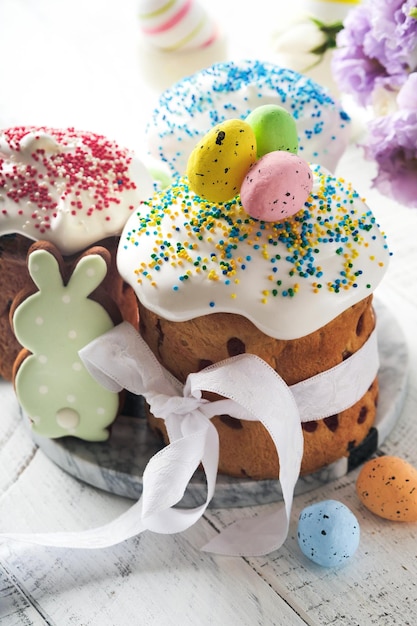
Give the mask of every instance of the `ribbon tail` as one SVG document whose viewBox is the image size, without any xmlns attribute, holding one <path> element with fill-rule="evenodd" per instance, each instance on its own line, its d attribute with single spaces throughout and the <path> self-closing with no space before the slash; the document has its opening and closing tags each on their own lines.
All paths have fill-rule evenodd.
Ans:
<svg viewBox="0 0 417 626">
<path fill-rule="evenodd" d="M 196 416 L 193 415 L 188 427 L 188 434 L 162 449 L 147 465 L 143 479 L 143 492 L 141 498 L 119 517 L 104 525 L 84 531 L 40 533 L 5 533 L 0 535 L 0 541 L 13 541 L 49 547 L 80 549 L 102 549 L 121 543 L 148 530 L 158 533 L 171 534 L 182 532 L 192 526 L 201 518 L 214 494 L 217 475 L 219 445 L 217 431 L 211 422 L 203 416 L 196 426 Z M 172 506 L 180 500 L 193 472 L 201 461 L 206 474 L 207 486 L 207 494 L 206 501 L 198 507 L 190 509 L 177 509 Z M 182 473 L 173 470 L 181 461 L 185 469 Z M 176 459 L 177 463 L 171 464 Z"/>
<path fill-rule="evenodd" d="M 172 442 L 163 448 L 150 459 L 144 471 L 143 478 L 143 514 L 145 518 L 161 512 L 177 504 L 182 498 L 189 482 L 200 463 L 207 445 L 208 431 L 215 427 L 205 418 L 199 416 L 197 412 L 193 415 L 194 431 Z"/>
<path fill-rule="evenodd" d="M 289 518 L 285 506 L 281 505 L 279 509 L 275 510 L 269 514 L 240 520 L 223 530 L 200 549 L 204 551 L 228 556 L 261 556 L 276 550 L 283 545 L 287 537 L 289 525 Z"/>
<path fill-rule="evenodd" d="M 217 475 L 219 443 L 217 431 L 211 422 L 207 421 L 208 427 L 205 434 L 204 450 L 202 456 L 201 462 L 206 475 L 207 485 L 207 493 L 205 502 L 201 505 L 192 509 L 166 508 L 151 515 L 147 515 L 144 519 L 147 529 L 157 533 L 170 534 L 182 532 L 192 526 L 202 517 L 208 506 L 214 494 Z"/>
<path fill-rule="evenodd" d="M 263 555 L 278 549 L 284 542 L 288 533 L 294 490 L 299 474 L 303 449 L 303 439 L 298 408 L 290 389 L 278 374 L 264 361 L 253 355 L 245 354 L 209 367 L 198 373 L 190 375 L 186 385 L 194 395 L 198 389 L 212 392 L 232 400 L 239 405 L 237 413 L 252 421 L 260 421 L 269 432 L 278 454 L 280 466 L 280 479 L 284 503 L 276 510 L 270 514 L 236 522 L 204 546 L 204 550 L 226 555 Z"/>
<path fill-rule="evenodd" d="M 2 533 L 0 536 L 0 541 L 11 541 L 22 542 L 34 545 L 50 547 L 78 549 L 100 549 L 113 546 L 142 533 L 146 528 L 142 521 L 142 499 L 140 499 L 123 514 L 105 525 L 83 531 L 39 533 Z"/>
</svg>

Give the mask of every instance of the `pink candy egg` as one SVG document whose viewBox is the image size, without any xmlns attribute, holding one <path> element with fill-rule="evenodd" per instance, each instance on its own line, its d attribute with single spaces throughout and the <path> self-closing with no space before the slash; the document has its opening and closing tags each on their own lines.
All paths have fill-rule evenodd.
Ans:
<svg viewBox="0 0 417 626">
<path fill-rule="evenodd" d="M 295 154 L 284 151 L 276 151 L 266 154 L 251 166 L 241 186 L 240 193 L 242 206 L 252 218 L 272 222 L 284 219 L 296 213 L 302 208 L 312 189 L 313 183 L 313 175 L 307 162 Z"/>
</svg>

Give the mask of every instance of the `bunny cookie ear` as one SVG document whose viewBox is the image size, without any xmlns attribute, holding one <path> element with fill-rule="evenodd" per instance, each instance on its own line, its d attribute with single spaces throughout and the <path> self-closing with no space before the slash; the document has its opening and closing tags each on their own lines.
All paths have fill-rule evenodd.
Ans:
<svg viewBox="0 0 417 626">
<path fill-rule="evenodd" d="M 77 260 L 74 270 L 68 281 L 67 288 L 70 291 L 76 291 L 79 297 L 88 297 L 91 293 L 97 289 L 104 279 L 108 271 L 110 263 L 110 256 L 104 248 L 97 247 L 91 249 Z"/>
<path fill-rule="evenodd" d="M 15 311 L 22 302 L 37 291 L 37 287 L 40 291 L 45 290 L 55 290 L 63 286 L 64 276 L 64 264 L 63 259 L 58 249 L 51 243 L 44 241 L 34 242 L 29 249 L 27 255 L 27 262 L 28 270 L 34 284 L 32 288 L 24 288 L 22 291 L 18 292 L 12 302 L 9 314 L 9 321 L 13 329 L 13 319 Z M 41 266 L 41 271 L 38 270 Z"/>
<path fill-rule="evenodd" d="M 90 248 L 77 258 L 71 267 L 71 273 L 66 272 L 66 276 L 69 276 L 67 287 L 71 292 L 74 288 L 79 298 L 81 294 L 85 297 L 88 297 L 101 305 L 107 312 L 115 325 L 123 322 L 123 317 L 120 308 L 114 299 L 110 296 L 103 283 L 107 273 L 111 270 L 111 254 L 108 249 L 98 245 Z M 88 273 L 86 277 L 82 277 L 84 273 Z"/>
<path fill-rule="evenodd" d="M 27 260 L 28 270 L 33 281 L 40 291 L 53 291 L 63 286 L 63 263 L 62 258 L 57 248 L 44 242 L 37 242 L 31 246 L 28 252 Z"/>
</svg>

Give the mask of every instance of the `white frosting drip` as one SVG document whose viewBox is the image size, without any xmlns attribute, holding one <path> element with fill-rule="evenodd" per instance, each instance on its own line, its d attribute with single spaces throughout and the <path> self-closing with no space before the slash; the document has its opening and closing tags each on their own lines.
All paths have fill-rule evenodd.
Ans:
<svg viewBox="0 0 417 626">
<path fill-rule="evenodd" d="M 182 321 L 215 312 L 228 312 L 243 315 L 268 335 L 282 339 L 295 339 L 317 330 L 355 303 L 370 295 L 381 280 L 387 268 L 389 255 L 384 236 L 380 231 L 370 210 L 352 187 L 317 166 L 312 166 L 314 177 L 313 190 L 303 208 L 295 216 L 274 224 L 255 220 L 245 213 L 238 199 L 216 206 L 194 195 L 183 178 L 165 191 L 156 194 L 149 203 L 149 213 L 132 215 L 126 225 L 120 240 L 117 263 L 122 277 L 131 284 L 142 304 L 162 317 L 174 321 Z"/>
<path fill-rule="evenodd" d="M 0 235 L 20 233 L 33 240 L 47 240 L 56 245 L 62 254 L 67 255 L 78 252 L 108 236 L 119 235 L 127 219 L 142 201 L 150 197 L 153 191 L 152 177 L 140 160 L 127 150 L 102 136 L 68 129 L 62 130 L 45 128 L 17 127 L 0 132 Z"/>
<path fill-rule="evenodd" d="M 166 161 L 174 174 L 184 176 L 189 155 L 198 141 L 215 125 L 227 119 L 238 118 L 244 119 L 256 107 L 266 104 L 276 104 L 285 108 L 294 116 L 297 126 L 299 142 L 299 153 L 305 160 L 319 163 L 331 171 L 335 170 L 337 163 L 347 146 L 350 136 L 350 120 L 339 104 L 334 101 L 327 90 L 308 78 L 292 70 L 259 61 L 243 61 L 216 64 L 180 81 L 162 94 L 147 127 L 147 143 L 149 152 L 153 157 Z"/>
</svg>

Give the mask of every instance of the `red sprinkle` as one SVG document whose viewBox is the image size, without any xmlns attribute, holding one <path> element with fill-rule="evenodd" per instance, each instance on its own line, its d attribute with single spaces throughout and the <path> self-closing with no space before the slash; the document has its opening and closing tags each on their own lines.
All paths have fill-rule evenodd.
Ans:
<svg viewBox="0 0 417 626">
<path fill-rule="evenodd" d="M 71 202 L 73 216 L 83 210 L 86 216 L 90 216 L 96 211 L 107 211 L 112 205 L 121 203 L 121 194 L 127 190 L 137 189 L 135 183 L 129 178 L 128 171 L 132 158 L 131 153 L 103 136 L 73 129 L 55 129 L 44 127 L 21 126 L 4 130 L 2 133 L 11 151 L 20 152 L 20 141 L 29 133 L 33 133 L 34 139 L 30 155 L 38 167 L 19 162 L 11 168 L 8 160 L 8 171 L 3 171 L 6 160 L 0 157 L 0 187 L 8 198 L 16 203 L 29 202 L 31 207 L 31 219 L 37 222 L 37 228 L 44 229 L 49 227 L 50 218 L 56 217 L 56 209 L 58 205 L 56 198 L 58 191 L 61 199 L 71 195 L 76 199 Z M 48 134 L 59 144 L 60 150 L 56 152 L 37 147 L 37 141 L 44 139 L 39 134 Z M 85 191 L 89 192 L 88 206 L 83 206 L 80 196 Z M 105 218 L 108 222 L 111 218 L 108 214 Z M 23 215 L 23 210 L 19 208 L 18 213 Z"/>
</svg>

